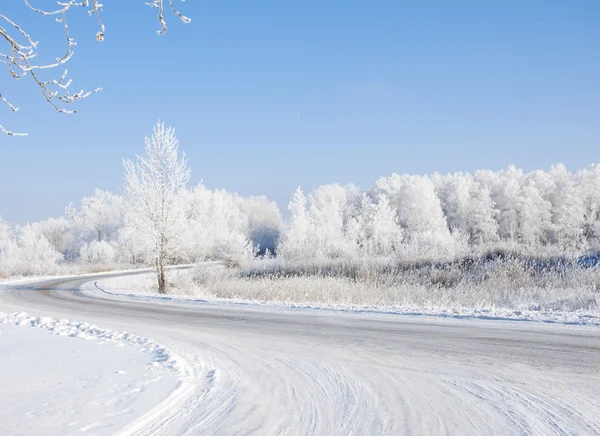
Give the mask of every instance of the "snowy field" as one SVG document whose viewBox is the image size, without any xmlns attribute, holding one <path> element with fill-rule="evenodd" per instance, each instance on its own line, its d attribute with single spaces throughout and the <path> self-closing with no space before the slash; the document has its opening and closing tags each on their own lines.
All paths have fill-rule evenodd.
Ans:
<svg viewBox="0 0 600 436">
<path fill-rule="evenodd" d="M 0 434 L 33 436 L 102 435 L 127 434 L 126 428 L 163 402 L 177 389 L 180 383 L 176 376 L 176 363 L 168 351 L 149 340 L 125 333 L 98 328 L 90 324 L 31 317 L 24 313 L 0 314 L 0 390 L 2 399 L 0 410 Z"/>
</svg>

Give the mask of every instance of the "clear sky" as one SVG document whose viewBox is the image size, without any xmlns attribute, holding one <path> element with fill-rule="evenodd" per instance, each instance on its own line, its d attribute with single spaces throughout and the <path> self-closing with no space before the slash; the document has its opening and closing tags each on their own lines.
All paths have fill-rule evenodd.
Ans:
<svg viewBox="0 0 600 436">
<path fill-rule="evenodd" d="M 600 0 L 412 1 L 208 1 L 189 0 L 179 6 L 193 21 L 187 26 L 168 13 L 168 34 L 158 37 L 155 10 L 146 7 L 143 0 L 105 1 L 106 41 L 95 42 L 96 23 L 81 10 L 71 15 L 71 29 L 79 45 L 68 67 L 75 89 L 101 86 L 105 90 L 78 104 L 79 113 L 69 116 L 55 113 L 28 79 L 16 82 L 3 72 L 0 91 L 22 109 L 15 115 L 0 106 L 1 125 L 30 133 L 25 139 L 0 136 L 0 215 L 14 223 L 61 215 L 66 205 L 93 193 L 96 187 L 118 192 L 123 178 L 121 158 L 143 152 L 143 140 L 158 118 L 175 127 L 193 171 L 193 182 L 244 194 L 266 195 L 284 208 L 297 185 L 308 191 L 321 184 L 354 182 L 368 188 L 378 177 L 395 172 L 416 174 L 502 168 L 512 163 L 527 170 L 544 168 L 561 161 L 570 169 L 584 167 L 600 158 Z M 1 9 L 30 32 L 46 55 L 62 55 L 60 25 L 26 10 L 21 1 L 9 1 Z"/>
</svg>

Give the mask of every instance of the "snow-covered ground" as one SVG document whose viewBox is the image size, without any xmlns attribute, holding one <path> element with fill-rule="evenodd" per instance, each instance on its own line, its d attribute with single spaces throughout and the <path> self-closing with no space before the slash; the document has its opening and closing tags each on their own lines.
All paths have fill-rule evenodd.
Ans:
<svg viewBox="0 0 600 436">
<path fill-rule="evenodd" d="M 232 304 L 107 294 L 94 287 L 117 274 L 91 278 L 50 279 L 22 286 L 0 286 L 0 305 L 6 312 L 26 311 L 36 315 L 47 314 L 55 319 L 72 318 L 154 339 L 182 358 L 179 393 L 136 424 L 134 435 L 180 436 L 248 434 L 273 435 L 350 435 L 451 434 L 470 435 L 493 434 L 600 434 L 600 376 L 598 369 L 600 350 L 600 329 L 594 326 L 419 316 L 398 316 L 381 313 L 298 309 L 252 304 Z M 88 343 L 79 339 L 63 338 L 72 342 Z M 28 323 L 41 324 L 34 316 Z"/>
<path fill-rule="evenodd" d="M 343 304 L 321 304 L 313 302 L 299 301 L 274 301 L 250 300 L 239 298 L 217 298 L 196 290 L 192 294 L 175 290 L 175 294 L 165 296 L 157 294 L 156 290 L 154 273 L 143 274 L 103 279 L 88 283 L 83 289 L 90 293 L 99 292 L 107 293 L 115 297 L 122 296 L 127 299 L 147 299 L 167 301 L 169 300 L 180 301 L 242 305 L 254 305 L 275 307 L 289 309 L 298 309 L 380 313 L 406 315 L 420 315 L 459 318 L 472 318 L 574 324 L 600 326 L 600 312 L 588 310 L 564 311 L 538 310 L 517 310 L 500 307 L 477 308 L 456 306 L 452 307 L 407 305 L 387 306 Z M 189 272 L 181 271 L 181 275 Z"/>
<path fill-rule="evenodd" d="M 30 316 L 25 313 L 0 313 L 0 395 L 3 399 L 0 409 L 0 435 L 17 435 L 63 436 L 72 435 L 113 435 L 123 431 L 173 394 L 180 384 L 177 375 L 179 363 L 174 355 L 153 341 L 123 332 L 100 328 L 90 324 Z"/>
</svg>

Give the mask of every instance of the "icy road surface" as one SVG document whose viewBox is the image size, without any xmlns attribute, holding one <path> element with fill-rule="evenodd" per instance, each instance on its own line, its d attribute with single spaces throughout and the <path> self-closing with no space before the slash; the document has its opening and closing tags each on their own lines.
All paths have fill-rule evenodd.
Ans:
<svg viewBox="0 0 600 436">
<path fill-rule="evenodd" d="M 81 290 L 79 286 L 98 277 L 47 280 L 20 287 L 12 285 L 0 289 L 0 311 L 82 320 L 117 330 L 124 330 L 156 340 L 186 360 L 190 369 L 175 398 L 160 411 L 133 426 L 139 435 L 304 435 L 501 434 L 600 434 L 600 328 L 566 325 L 341 313 L 198 303 L 129 300 Z M 1 396 L 0 404 L 10 399 Z"/>
</svg>

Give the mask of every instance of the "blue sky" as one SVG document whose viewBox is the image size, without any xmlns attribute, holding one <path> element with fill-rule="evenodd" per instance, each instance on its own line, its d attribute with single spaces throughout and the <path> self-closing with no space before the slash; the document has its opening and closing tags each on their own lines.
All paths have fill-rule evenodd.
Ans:
<svg viewBox="0 0 600 436">
<path fill-rule="evenodd" d="M 158 37 L 155 13 L 140 0 L 123 2 L 105 2 L 106 41 L 97 44 L 95 22 L 81 10 L 71 14 L 71 30 L 79 45 L 68 67 L 75 89 L 101 86 L 105 90 L 76 105 L 79 113 L 70 116 L 54 113 L 28 79 L 17 83 L 3 73 L 2 93 L 22 109 L 15 115 L 1 108 L 0 120 L 8 129 L 28 131 L 28 138 L 0 137 L 0 215 L 11 222 L 31 221 L 61 215 L 66 204 L 92 194 L 96 187 L 118 192 L 123 178 L 121 158 L 143 152 L 143 140 L 158 118 L 175 127 L 193 171 L 192 181 L 246 195 L 266 195 L 284 208 L 297 185 L 308 191 L 321 184 L 354 182 L 365 188 L 389 173 L 424 173 L 500 169 L 512 163 L 529 171 L 563 161 L 571 170 L 587 166 L 600 157 L 600 4 L 597 0 L 565 1 L 309 1 L 209 2 L 190 0 L 179 6 L 193 21 L 187 26 L 168 13 L 168 34 Z M 45 56 L 59 55 L 62 49 L 60 27 L 50 19 L 29 13 L 20 1 L 13 1 L 2 10 L 33 34 Z"/>
</svg>

